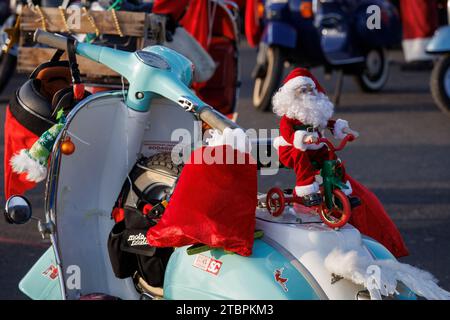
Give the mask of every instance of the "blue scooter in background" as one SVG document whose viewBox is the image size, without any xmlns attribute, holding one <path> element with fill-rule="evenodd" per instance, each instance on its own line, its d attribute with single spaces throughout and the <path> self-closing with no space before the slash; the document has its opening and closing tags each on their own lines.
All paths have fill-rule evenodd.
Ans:
<svg viewBox="0 0 450 320">
<path fill-rule="evenodd" d="M 438 107 L 447 114 L 450 115 L 450 25 L 446 25 L 438 29 L 427 47 L 427 53 L 441 55 L 435 64 L 431 75 L 430 86 L 433 98 Z M 450 24 L 450 2 L 447 3 L 448 19 Z"/>
<path fill-rule="evenodd" d="M 385 0 L 264 0 L 263 34 L 258 53 L 257 64 L 252 75 L 255 80 L 253 95 L 253 103 L 256 109 L 264 111 L 270 109 L 272 95 L 279 86 L 285 63 L 306 67 L 324 66 L 327 74 L 335 70 L 341 71 L 336 90 L 336 103 L 338 101 L 342 83 L 342 74 L 352 74 L 362 90 L 368 92 L 376 92 L 382 89 L 388 79 L 389 71 L 389 63 L 386 48 L 401 42 L 401 24 L 398 12 L 394 5 Z"/>
</svg>

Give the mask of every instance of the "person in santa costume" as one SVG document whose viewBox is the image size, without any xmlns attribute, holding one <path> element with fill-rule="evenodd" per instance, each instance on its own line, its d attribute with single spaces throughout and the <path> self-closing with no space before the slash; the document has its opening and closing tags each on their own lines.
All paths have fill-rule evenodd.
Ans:
<svg viewBox="0 0 450 320">
<path fill-rule="evenodd" d="M 420 69 L 427 66 L 431 67 L 432 65 L 433 56 L 426 54 L 426 48 L 428 44 L 438 27 L 439 22 L 438 15 L 438 4 L 437 0 L 400 0 L 400 5 L 403 29 L 403 38 L 402 45 L 406 64 L 402 67 L 405 69 Z"/>
<path fill-rule="evenodd" d="M 305 205 L 310 206 L 321 204 L 322 198 L 319 191 L 320 181 L 320 169 L 324 160 L 328 159 L 328 148 L 322 143 L 317 144 L 318 139 L 325 135 L 326 130 L 330 130 L 336 140 L 343 139 L 348 133 L 358 137 L 359 133 L 349 128 L 348 121 L 341 119 L 333 120 L 334 106 L 317 80 L 308 70 L 301 68 L 296 68 L 285 79 L 282 86 L 274 96 L 272 100 L 274 113 L 281 117 L 280 124 L 280 136 L 274 139 L 274 146 L 278 151 L 279 160 L 285 167 L 292 168 L 296 175 L 294 193 L 297 197 L 301 197 Z M 360 232 L 377 240 L 390 250 L 397 257 L 408 255 L 406 247 L 398 230 L 375 195 L 369 190 L 345 173 L 344 180 L 348 188 L 342 190 L 347 196 L 361 199 L 361 205 L 352 210 L 352 216 L 349 222 L 357 228 Z"/>
</svg>

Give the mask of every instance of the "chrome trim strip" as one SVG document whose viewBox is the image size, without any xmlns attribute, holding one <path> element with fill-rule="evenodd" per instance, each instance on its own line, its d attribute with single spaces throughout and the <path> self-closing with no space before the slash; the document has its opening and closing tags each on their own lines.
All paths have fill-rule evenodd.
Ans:
<svg viewBox="0 0 450 320">
<path fill-rule="evenodd" d="M 320 299 L 321 300 L 329 300 L 328 296 L 325 293 L 317 281 L 305 266 L 286 249 L 274 240 L 269 237 L 265 235 L 262 240 L 277 250 L 283 255 L 284 255 L 299 273 L 306 279 L 308 283 Z"/>
<path fill-rule="evenodd" d="M 56 227 L 54 233 L 50 237 L 56 261 L 58 267 L 60 286 L 63 301 L 67 299 L 64 277 L 63 267 L 63 263 L 61 259 L 60 250 L 58 243 L 57 228 L 57 215 L 56 211 L 57 197 L 57 190 L 59 177 L 59 173 L 61 161 L 60 145 L 66 135 L 67 129 L 76 114 L 85 106 L 94 101 L 105 98 L 117 97 L 121 97 L 122 101 L 124 96 L 122 91 L 106 92 L 101 92 L 90 96 L 78 103 L 68 115 L 66 119 L 66 123 L 63 130 L 61 131 L 56 139 L 51 155 L 49 168 L 46 181 L 44 209 L 46 220 L 46 222 L 52 222 Z"/>
<path fill-rule="evenodd" d="M 448 21 L 449 26 L 450 24 L 450 1 L 447 1 L 447 7 Z"/>
</svg>

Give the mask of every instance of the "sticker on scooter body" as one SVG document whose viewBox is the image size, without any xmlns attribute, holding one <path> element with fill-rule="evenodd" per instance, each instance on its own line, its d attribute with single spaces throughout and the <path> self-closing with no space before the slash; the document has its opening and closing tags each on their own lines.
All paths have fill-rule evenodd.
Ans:
<svg viewBox="0 0 450 320">
<path fill-rule="evenodd" d="M 288 289 L 286 283 L 287 283 L 289 279 L 287 278 L 283 278 L 282 275 L 284 270 L 284 266 L 283 268 L 277 269 L 274 272 L 274 278 L 276 282 L 280 285 L 285 292 L 288 292 Z"/>
<path fill-rule="evenodd" d="M 52 264 L 47 268 L 47 269 L 42 272 L 42 275 L 49 278 L 49 279 L 54 280 L 58 277 L 58 270 L 56 266 Z"/>
<path fill-rule="evenodd" d="M 193 266 L 202 270 L 210 273 L 217 276 L 221 268 L 222 264 L 222 262 L 218 260 L 200 254 L 198 255 L 197 255 L 194 261 Z"/>
</svg>

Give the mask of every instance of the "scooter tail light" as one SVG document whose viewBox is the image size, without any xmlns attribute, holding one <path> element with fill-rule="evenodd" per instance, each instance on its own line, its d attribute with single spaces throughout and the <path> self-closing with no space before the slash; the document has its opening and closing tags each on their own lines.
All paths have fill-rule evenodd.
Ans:
<svg viewBox="0 0 450 320">
<path fill-rule="evenodd" d="M 83 99 L 85 90 L 84 84 L 74 84 L 73 87 L 74 97 L 76 100 L 80 100 Z"/>
<path fill-rule="evenodd" d="M 259 19 L 263 19 L 264 15 L 265 7 L 264 9 L 264 4 L 262 2 L 258 2 L 257 11 L 257 15 Z"/>
<path fill-rule="evenodd" d="M 313 17 L 313 6 L 312 2 L 307 2 L 303 1 L 300 5 L 300 13 L 302 17 L 302 18 L 309 19 Z"/>
</svg>

